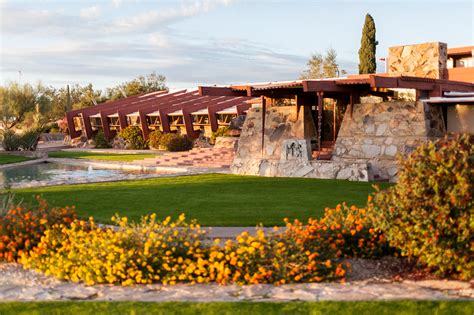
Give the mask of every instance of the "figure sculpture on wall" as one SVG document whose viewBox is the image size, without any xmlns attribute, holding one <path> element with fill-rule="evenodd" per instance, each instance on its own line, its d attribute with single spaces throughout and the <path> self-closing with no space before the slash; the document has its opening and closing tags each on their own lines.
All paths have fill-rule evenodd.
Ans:
<svg viewBox="0 0 474 315">
<path fill-rule="evenodd" d="M 303 155 L 302 146 L 300 143 L 296 142 L 291 142 L 291 144 L 289 143 L 286 144 L 286 159 L 288 160 L 289 156 L 291 158 L 302 158 Z"/>
</svg>

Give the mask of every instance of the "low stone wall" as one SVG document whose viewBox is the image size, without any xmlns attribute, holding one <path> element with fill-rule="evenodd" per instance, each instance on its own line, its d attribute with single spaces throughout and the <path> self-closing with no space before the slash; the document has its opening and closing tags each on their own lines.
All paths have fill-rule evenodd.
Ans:
<svg viewBox="0 0 474 315">
<path fill-rule="evenodd" d="M 265 176 L 274 177 L 298 177 L 311 178 L 334 179 L 339 179 L 355 181 L 368 181 L 368 166 L 366 162 L 326 161 L 310 160 L 311 161 L 295 160 L 284 161 L 271 159 L 247 158 L 235 158 L 231 168 L 232 174 Z"/>
</svg>

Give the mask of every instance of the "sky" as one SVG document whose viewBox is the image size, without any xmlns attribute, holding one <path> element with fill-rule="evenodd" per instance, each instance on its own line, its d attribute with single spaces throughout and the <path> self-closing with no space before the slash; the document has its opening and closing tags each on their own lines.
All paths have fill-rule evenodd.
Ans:
<svg viewBox="0 0 474 315">
<path fill-rule="evenodd" d="M 378 39 L 377 58 L 385 57 L 390 46 L 437 41 L 445 42 L 450 47 L 474 45 L 474 0 L 355 1 L 279 0 L 157 0 L 153 1 L 125 0 L 84 1 L 74 0 L 34 0 L 28 1 L 0 0 L 0 84 L 15 81 L 34 83 L 40 80 L 43 84 L 61 87 L 70 84 L 93 84 L 95 88 L 104 89 L 152 72 L 166 76 L 169 88 L 188 88 L 200 85 L 216 85 L 293 80 L 299 77 L 312 53 L 323 53 L 331 47 L 337 51 L 340 68 L 350 73 L 357 73 L 358 55 L 361 33 L 366 13 L 370 13 L 375 20 Z M 384 63 L 378 62 L 377 72 L 384 72 Z"/>
</svg>

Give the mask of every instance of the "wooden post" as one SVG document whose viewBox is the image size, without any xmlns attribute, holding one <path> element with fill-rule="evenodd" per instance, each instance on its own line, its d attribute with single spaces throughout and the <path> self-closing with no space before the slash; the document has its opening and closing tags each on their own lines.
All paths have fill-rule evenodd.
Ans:
<svg viewBox="0 0 474 315">
<path fill-rule="evenodd" d="M 89 115 L 85 113 L 81 113 L 82 119 L 83 117 L 83 122 L 86 135 L 86 136 L 88 139 L 92 139 L 93 135 L 92 128 L 90 121 L 90 117 Z"/>
<path fill-rule="evenodd" d="M 266 100 L 264 96 L 261 96 L 262 108 L 262 129 L 261 148 L 261 155 L 263 158 L 264 154 L 264 146 L 265 142 L 264 138 L 265 132 L 265 125 L 266 107 Z"/>
<path fill-rule="evenodd" d="M 110 127 L 110 124 L 109 124 L 107 115 L 104 112 L 100 111 L 99 113 L 100 115 L 103 132 L 106 139 L 110 141 L 112 138 Z"/>
<path fill-rule="evenodd" d="M 298 121 L 299 117 L 299 112 L 301 107 L 300 100 L 298 97 L 298 95 L 295 95 L 296 111 L 296 118 Z"/>
<path fill-rule="evenodd" d="M 318 160 L 321 153 L 321 143 L 322 125 L 323 105 L 323 97 L 324 93 L 321 91 L 319 92 L 317 92 L 318 106 L 317 108 L 318 112 L 318 154 L 317 158 Z"/>
<path fill-rule="evenodd" d="M 353 114 L 354 100 L 355 96 L 354 98 L 354 93 L 350 93 L 350 99 L 349 103 L 350 109 L 350 118 L 352 119 Z"/>
<path fill-rule="evenodd" d="M 336 138 L 336 131 L 337 133 L 336 122 L 337 118 L 336 113 L 336 109 L 337 101 L 335 98 L 333 101 L 333 141 L 335 144 Z"/>
</svg>

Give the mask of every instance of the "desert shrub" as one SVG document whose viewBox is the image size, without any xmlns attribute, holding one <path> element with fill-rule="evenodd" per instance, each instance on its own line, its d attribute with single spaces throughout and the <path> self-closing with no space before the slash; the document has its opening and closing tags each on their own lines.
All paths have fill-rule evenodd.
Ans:
<svg viewBox="0 0 474 315">
<path fill-rule="evenodd" d="M 5 151 L 16 151 L 20 149 L 21 145 L 21 140 L 20 136 L 15 133 L 14 131 L 10 130 L 6 130 L 5 129 L 2 135 L 2 145 Z"/>
<path fill-rule="evenodd" d="M 180 135 L 176 134 L 172 134 L 172 135 L 168 140 L 166 147 L 167 150 L 172 152 L 183 151 L 187 151 L 193 148 L 193 144 L 192 140 L 191 140 L 185 136 Z"/>
<path fill-rule="evenodd" d="M 436 142 L 431 142 L 420 146 L 411 154 L 407 157 L 399 157 L 400 170 L 397 184 L 385 191 L 378 192 L 369 207 L 373 213 L 374 221 L 378 230 L 383 231 L 391 245 L 399 249 L 402 255 L 417 259 L 420 264 L 429 268 L 438 275 L 446 276 L 451 275 L 464 279 L 471 279 L 474 274 L 474 248 L 473 244 L 474 224 L 473 182 L 474 178 L 474 147 L 469 141 L 469 136 L 465 135 L 450 140 L 446 138 Z"/>
<path fill-rule="evenodd" d="M 383 232 L 375 230 L 373 223 L 365 208 L 359 208 L 355 206 L 348 207 L 345 203 L 337 205 L 335 209 L 326 208 L 325 213 L 321 219 L 309 219 L 307 224 L 303 225 L 300 221 L 296 220 L 291 223 L 287 220 L 287 229 L 285 232 L 287 238 L 294 238 L 303 246 L 305 251 L 318 252 L 320 256 L 326 259 L 337 258 L 373 258 L 383 256 L 391 253 L 394 251 L 389 247 Z"/>
<path fill-rule="evenodd" d="M 126 142 L 127 144 L 127 148 L 132 149 L 147 149 L 148 147 L 148 143 L 143 137 L 140 127 L 136 126 L 128 126 L 120 131 L 119 133 L 119 137 L 123 138 Z"/>
<path fill-rule="evenodd" d="M 165 133 L 160 136 L 159 141 L 159 146 L 166 149 L 167 150 L 173 152 L 182 151 L 186 151 L 192 149 L 193 145 L 193 142 L 185 136 L 180 135 L 173 133 Z"/>
<path fill-rule="evenodd" d="M 218 137 L 223 137 L 228 136 L 228 133 L 230 129 L 229 127 L 219 127 L 215 133 L 214 131 L 211 135 L 210 140 L 209 139 L 210 144 L 215 144 L 217 136 Z"/>
<path fill-rule="evenodd" d="M 4 260 L 9 262 L 16 261 L 23 252 L 31 249 L 38 244 L 45 231 L 50 227 L 55 224 L 61 223 L 67 225 L 76 217 L 75 211 L 71 208 L 49 208 L 46 202 L 38 197 L 39 206 L 35 208 L 19 205 L 10 209 L 0 216 L 0 260 Z"/>
<path fill-rule="evenodd" d="M 154 149 L 160 149 L 161 146 L 160 141 L 163 134 L 161 131 L 157 130 L 155 130 L 149 134 L 149 146 Z"/>
<path fill-rule="evenodd" d="M 37 147 L 40 137 L 40 133 L 37 131 L 39 130 L 31 129 L 23 133 L 20 137 L 20 146 L 23 150 L 28 151 L 35 151 Z"/>
<path fill-rule="evenodd" d="M 98 130 L 93 139 L 95 148 L 110 148 L 112 147 L 110 143 L 106 138 L 104 133 L 103 130 Z"/>
</svg>

